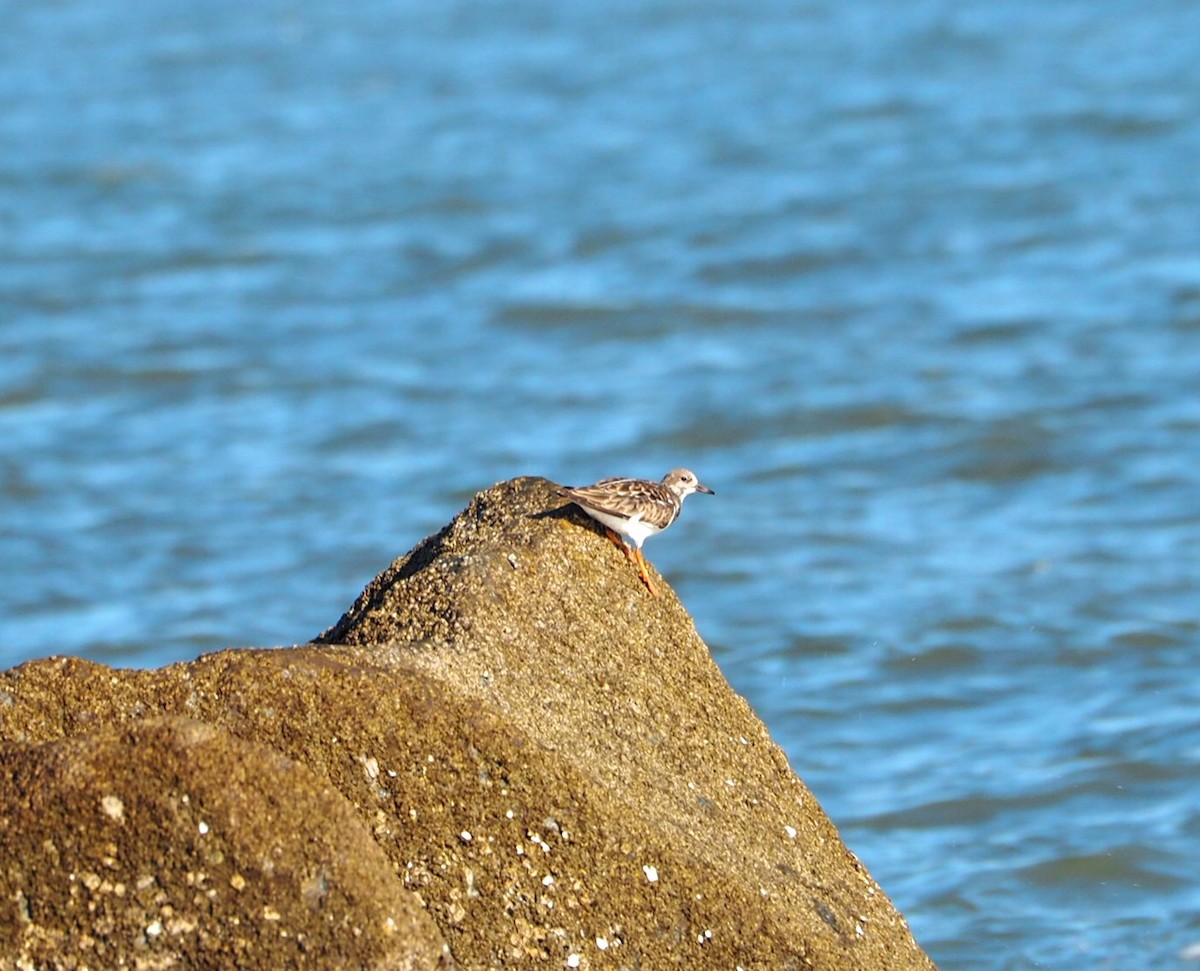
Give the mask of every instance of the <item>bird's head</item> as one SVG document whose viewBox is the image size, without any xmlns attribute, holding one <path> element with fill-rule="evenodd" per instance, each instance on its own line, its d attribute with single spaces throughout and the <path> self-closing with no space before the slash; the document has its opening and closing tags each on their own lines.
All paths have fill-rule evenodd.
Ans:
<svg viewBox="0 0 1200 971">
<path fill-rule="evenodd" d="M 715 494 L 712 489 L 702 484 L 693 472 L 685 468 L 672 469 L 663 479 L 662 483 L 676 495 L 680 500 L 693 493 Z"/>
</svg>

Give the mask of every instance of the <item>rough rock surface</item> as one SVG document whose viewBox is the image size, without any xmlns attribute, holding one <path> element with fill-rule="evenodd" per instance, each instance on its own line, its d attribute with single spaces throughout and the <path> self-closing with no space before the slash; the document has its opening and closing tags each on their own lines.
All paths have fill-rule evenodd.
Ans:
<svg viewBox="0 0 1200 971">
<path fill-rule="evenodd" d="M 377 969 L 436 968 L 443 949 L 439 933 L 419 905 L 397 882 L 388 859 L 350 804 L 315 773 L 262 745 L 239 740 L 215 726 L 179 717 L 140 721 L 40 745 L 0 746 L 0 878 L 5 906 L 0 911 L 0 962 L 9 967 L 251 967 L 352 966 Z"/>
<path fill-rule="evenodd" d="M 46 869 L 39 856 L 74 832 L 74 869 L 109 880 L 103 858 L 136 860 L 170 875 L 162 889 L 196 927 L 177 934 L 202 940 L 203 906 L 235 944 L 234 917 L 259 929 L 264 906 L 272 906 L 291 951 L 258 966 L 286 967 L 301 932 L 313 943 L 331 927 L 343 927 L 344 957 L 325 950 L 307 966 L 436 967 L 444 940 L 460 967 L 843 969 L 932 969 L 887 897 L 851 853 L 746 703 L 726 683 L 669 586 L 654 600 L 623 556 L 543 479 L 518 479 L 480 493 L 455 521 L 376 577 L 345 617 L 307 648 L 223 652 L 156 671 L 119 671 L 77 660 L 36 661 L 0 676 L 0 785 L 4 785 L 0 866 L 0 968 L 11 967 L 30 938 L 30 890 L 56 901 L 39 933 L 117 944 L 129 967 L 223 967 L 194 944 L 187 961 L 173 965 L 137 929 L 150 910 L 118 915 L 108 894 L 101 918 L 64 872 Z M 223 802 L 221 867 L 195 856 L 205 845 L 175 809 L 182 794 L 243 786 Z M 158 807 L 125 830 L 119 857 L 107 852 L 104 812 L 83 831 L 77 822 L 113 789 L 97 769 L 125 758 L 121 805 Z M 246 896 L 254 866 L 281 845 L 290 858 L 285 877 Z M 203 731 L 210 754 L 188 777 L 173 756 Z M 33 805 L 33 789 L 54 793 L 87 771 L 98 779 L 70 790 L 77 806 L 54 794 Z M 394 867 L 391 889 L 368 889 L 378 877 L 378 849 Z M 202 870 L 217 899 L 204 899 L 186 876 Z M 253 776 L 271 779 L 253 790 L 233 767 L 254 762 Z M 328 799 L 320 814 L 279 808 Z M 223 893 L 235 869 L 248 883 L 239 893 Z M 321 886 L 329 903 L 311 907 L 312 879 Z M 356 826 L 374 838 L 364 850 Z"/>
</svg>

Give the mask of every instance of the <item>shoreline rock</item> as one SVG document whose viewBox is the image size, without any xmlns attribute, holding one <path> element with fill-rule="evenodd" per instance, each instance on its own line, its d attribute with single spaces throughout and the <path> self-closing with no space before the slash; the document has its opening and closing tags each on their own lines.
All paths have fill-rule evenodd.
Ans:
<svg viewBox="0 0 1200 971">
<path fill-rule="evenodd" d="M 5 907 L 0 924 L 0 963 L 10 967 L 125 967 L 352 966 L 366 968 L 435 968 L 443 958 L 445 943 L 424 909 L 397 882 L 388 859 L 350 803 L 313 772 L 265 746 L 240 740 L 214 725 L 178 717 L 146 719 L 37 745 L 5 746 L 0 750 L 0 805 L 4 806 L 0 838 Z"/>
<path fill-rule="evenodd" d="M 730 689 L 679 601 L 663 581 L 656 601 L 590 519 L 566 506 L 545 479 L 517 479 L 483 491 L 448 526 L 382 572 L 343 617 L 309 646 L 227 651 L 153 671 L 121 671 L 79 660 L 38 660 L 1 675 L 0 769 L 26 786 L 45 786 L 34 769 L 53 746 L 62 746 L 60 777 L 71 778 L 81 758 L 70 745 L 95 745 L 134 766 L 124 792 L 151 791 L 178 735 L 207 730 L 215 764 L 279 760 L 304 796 L 275 783 L 280 799 L 302 805 L 321 784 L 346 846 L 317 839 L 263 795 L 238 801 L 247 832 L 261 826 L 254 806 L 282 821 L 273 839 L 320 871 L 322 858 L 360 857 L 363 871 L 325 867 L 339 887 L 365 886 L 378 875 L 374 852 L 390 861 L 394 894 L 338 892 L 348 909 L 336 920 L 371 929 L 371 964 L 346 953 L 344 966 L 490 968 L 535 962 L 550 967 L 617 968 L 685 966 L 757 969 L 932 969 L 888 898 L 849 850 L 746 702 Z M 46 810 L 35 834 L 20 805 L 0 840 L 10 862 L 0 881 L 0 968 L 14 965 L 29 937 L 15 895 L 30 897 L 29 874 L 47 834 L 72 823 Z M 280 931 L 316 936 L 331 918 L 326 909 L 304 910 L 304 878 L 276 886 Z M 156 942 L 118 925 L 116 950 L 128 963 L 164 957 Z M 99 939 L 90 913 L 55 911 L 54 931 Z M 301 966 L 272 938 L 255 945 L 261 966 Z M 248 920 L 233 893 L 212 908 L 219 920 Z M 184 835 L 167 827 L 150 843 L 186 854 Z M 34 893 L 67 894 L 66 874 L 57 882 L 40 876 Z M 384 909 L 402 933 L 379 931 Z M 375 850 L 363 850 L 358 829 L 370 834 Z M 256 871 L 238 862 L 244 880 L 259 879 Z M 403 938 L 409 949 L 383 947 Z"/>
</svg>

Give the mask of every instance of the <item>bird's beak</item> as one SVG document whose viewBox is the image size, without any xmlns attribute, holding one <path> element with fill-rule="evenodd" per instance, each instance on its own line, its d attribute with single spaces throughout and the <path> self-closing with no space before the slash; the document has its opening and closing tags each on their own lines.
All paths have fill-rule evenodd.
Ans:
<svg viewBox="0 0 1200 971">
<path fill-rule="evenodd" d="M 715 492 L 710 488 L 704 485 L 697 482 L 695 489 L 695 491 L 702 493 L 711 495 L 715 495 Z"/>
</svg>

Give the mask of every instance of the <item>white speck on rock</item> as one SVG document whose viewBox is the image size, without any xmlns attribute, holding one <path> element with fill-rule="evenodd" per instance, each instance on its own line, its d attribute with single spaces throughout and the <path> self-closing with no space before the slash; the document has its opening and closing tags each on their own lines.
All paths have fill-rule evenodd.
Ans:
<svg viewBox="0 0 1200 971">
<path fill-rule="evenodd" d="M 162 934 L 163 928 L 161 921 L 156 920 L 147 926 L 145 933 L 151 937 L 156 937 Z"/>
<path fill-rule="evenodd" d="M 201 835 L 207 835 L 209 831 L 209 826 L 206 822 L 202 821 L 198 825 L 198 830 Z"/>
<path fill-rule="evenodd" d="M 123 801 L 118 797 L 114 795 L 105 795 L 100 800 L 102 811 L 111 818 L 119 822 L 124 822 L 124 808 Z"/>
<path fill-rule="evenodd" d="M 603 951 L 607 950 L 609 943 L 605 937 L 601 936 L 597 936 L 595 940 L 596 946 L 599 950 Z"/>
<path fill-rule="evenodd" d="M 655 866 L 647 864 L 642 868 L 649 882 L 654 883 L 658 881 L 658 872 Z"/>
<path fill-rule="evenodd" d="M 795 839 L 797 835 L 797 829 L 789 825 L 785 825 L 784 829 L 787 834 L 789 838 Z"/>
<path fill-rule="evenodd" d="M 566 966 L 569 968 L 579 968 L 581 961 L 581 954 L 573 953 L 566 958 Z"/>
<path fill-rule="evenodd" d="M 472 841 L 473 837 L 470 831 L 465 830 L 460 833 L 460 838 L 464 843 L 468 843 Z"/>
</svg>

